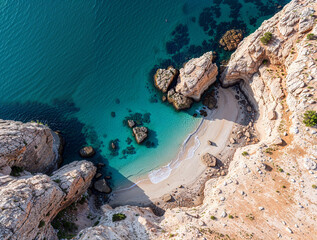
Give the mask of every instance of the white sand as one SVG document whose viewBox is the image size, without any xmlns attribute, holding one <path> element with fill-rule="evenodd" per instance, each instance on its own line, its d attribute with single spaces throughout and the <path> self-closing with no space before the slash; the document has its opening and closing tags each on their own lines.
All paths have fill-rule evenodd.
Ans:
<svg viewBox="0 0 317 240">
<path fill-rule="evenodd" d="M 234 96 L 234 91 L 230 88 L 227 89 L 219 88 L 218 108 L 208 113 L 207 117 L 203 119 L 197 131 L 188 141 L 185 148 L 178 161 L 175 160 L 170 163 L 170 168 L 163 167 L 158 171 L 168 175 L 168 168 L 170 171 L 169 177 L 157 183 L 153 183 L 148 177 L 137 184 L 137 186 L 129 189 L 113 193 L 110 201 L 110 205 L 136 204 L 138 205 L 148 203 L 170 192 L 181 185 L 190 185 L 196 182 L 200 177 L 202 173 L 206 170 L 206 166 L 202 163 L 200 159 L 203 154 L 207 152 L 217 156 L 225 147 L 233 127 L 238 118 L 239 107 L 238 102 Z M 216 144 L 216 146 L 212 146 L 208 143 L 208 139 Z"/>
</svg>

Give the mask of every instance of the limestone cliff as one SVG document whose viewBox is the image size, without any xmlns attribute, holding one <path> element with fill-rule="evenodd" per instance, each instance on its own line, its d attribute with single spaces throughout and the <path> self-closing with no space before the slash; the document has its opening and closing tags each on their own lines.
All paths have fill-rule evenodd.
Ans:
<svg viewBox="0 0 317 240">
<path fill-rule="evenodd" d="M 238 82 L 258 113 L 255 124 L 260 142 L 238 149 L 235 153 L 226 176 L 211 179 L 205 185 L 203 205 L 193 208 L 178 208 L 167 210 L 163 217 L 157 219 L 148 212 L 142 213 L 142 208 L 121 207 L 117 210 L 126 214 L 147 218 L 153 229 L 144 227 L 145 232 L 135 231 L 130 221 L 137 221 L 132 217 L 117 223 L 111 223 L 108 216 L 117 209 L 105 211 L 105 220 L 98 226 L 83 231 L 77 238 L 89 236 L 93 239 L 123 239 L 138 233 L 137 238 L 164 239 L 308 239 L 316 239 L 317 233 L 316 225 L 317 213 L 316 177 L 317 163 L 317 133 L 315 128 L 306 127 L 302 122 L 302 113 L 307 110 L 317 110 L 316 100 L 317 76 L 317 35 L 316 16 L 317 5 L 315 0 L 293 0 L 272 18 L 264 22 L 259 29 L 241 42 L 229 62 L 221 78 L 222 84 L 227 87 Z M 261 38 L 269 31 L 273 37 L 263 44 Z M 115 234 L 118 230 L 124 232 L 121 236 Z M 197 94 L 186 90 L 184 93 Z"/>
<path fill-rule="evenodd" d="M 53 240 L 58 238 L 50 223 L 52 219 L 56 216 L 58 212 L 68 206 L 79 198 L 88 188 L 91 180 L 95 174 L 96 169 L 91 162 L 84 161 L 80 161 L 69 164 L 54 172 L 51 177 L 41 174 L 34 175 L 28 174 L 18 177 L 14 177 L 0 174 L 0 239 L 7 240 L 11 240 L 48 239 Z"/>
<path fill-rule="evenodd" d="M 13 166 L 20 167 L 30 172 L 41 172 L 43 173 L 52 171 L 56 169 L 60 158 L 59 151 L 61 143 L 58 135 L 46 126 L 36 123 L 25 123 L 14 121 L 0 120 L 0 173 L 3 171 L 10 172 L 10 168 L 7 168 Z"/>
</svg>

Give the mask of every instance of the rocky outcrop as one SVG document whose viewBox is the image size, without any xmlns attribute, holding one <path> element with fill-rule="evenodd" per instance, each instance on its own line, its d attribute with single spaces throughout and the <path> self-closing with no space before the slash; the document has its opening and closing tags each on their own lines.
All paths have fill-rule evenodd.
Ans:
<svg viewBox="0 0 317 240">
<path fill-rule="evenodd" d="M 156 217 L 153 213 L 149 208 L 144 208 L 129 206 L 124 206 L 113 209 L 108 205 L 104 205 L 101 209 L 102 213 L 98 226 L 93 227 L 82 230 L 75 238 L 75 240 L 98 239 L 103 240 L 114 239 L 118 240 L 135 239 L 145 240 L 150 239 L 156 239 L 161 230 L 159 226 L 159 217 Z M 118 222 L 113 222 L 113 215 L 119 213 L 123 214 L 127 217 L 125 219 Z"/>
<path fill-rule="evenodd" d="M 142 126 L 143 127 L 134 127 L 133 129 L 133 133 L 138 144 L 140 144 L 147 138 L 148 134 L 148 129 L 146 127 Z"/>
<path fill-rule="evenodd" d="M 32 173 L 39 172 L 50 172 L 56 169 L 59 164 L 61 159 L 60 152 L 61 142 L 58 135 L 46 126 L 39 123 L 25 123 L 14 121 L 0 120 L 0 173 L 1 169 L 14 166 L 22 168 Z"/>
<path fill-rule="evenodd" d="M 316 23 L 310 19 L 316 19 L 316 0 L 294 0 L 272 18 L 264 22 L 258 30 L 242 41 L 231 58 L 222 76 L 222 85 L 228 86 L 238 82 L 252 104 L 257 115 L 256 122 L 250 122 L 257 130 L 258 143 L 245 146 L 237 149 L 230 164 L 227 175 L 216 178 L 213 177 L 205 183 L 203 204 L 194 208 L 179 207 L 167 210 L 161 219 L 151 219 L 152 213 L 137 213 L 146 218 L 155 229 L 143 228 L 145 232 L 131 230 L 130 222 L 123 221 L 114 227 L 110 221 L 113 210 L 109 210 L 108 222 L 81 232 L 76 239 L 84 239 L 98 235 L 102 239 L 142 239 L 143 237 L 153 239 L 167 239 L 171 237 L 182 239 L 214 239 L 223 237 L 241 239 L 253 238 L 260 239 L 314 239 L 317 233 L 316 227 L 317 211 L 316 179 L 317 159 L 317 138 L 315 129 L 307 127 L 302 123 L 301 116 L 305 110 L 317 110 L 316 102 L 317 48 L 315 41 L 307 39 L 307 34 L 311 33 L 317 35 Z M 273 38 L 267 45 L 263 45 L 259 39 L 267 32 L 272 32 Z M 246 130 L 244 136 L 239 136 L 246 139 L 252 135 Z M 248 105 L 246 117 L 254 111 Z M 162 229 L 157 235 L 153 235 L 158 226 Z M 132 221 L 138 224 L 137 229 L 140 229 L 139 221 L 133 218 Z M 240 142 L 233 138 L 229 142 L 237 144 Z M 123 212 L 122 208 L 115 211 Z M 118 236 L 122 232 L 127 234 Z"/>
<path fill-rule="evenodd" d="M 205 153 L 201 158 L 202 162 L 208 167 L 215 167 L 217 163 L 217 161 L 216 157 L 215 157 L 209 153 Z"/>
<path fill-rule="evenodd" d="M 51 220 L 56 216 L 58 212 L 68 206 L 79 198 L 88 188 L 91 180 L 95 174 L 96 169 L 91 162 L 83 161 L 79 161 L 66 165 L 53 173 L 51 177 L 42 174 L 34 175 L 29 174 L 17 178 L 9 176 L 0 175 L 0 239 L 6 240 L 31 239 L 57 239 L 56 233 L 50 224 Z"/>
<path fill-rule="evenodd" d="M 182 94 L 183 96 L 192 98 L 197 101 L 199 101 L 202 94 L 211 84 L 215 82 L 218 74 L 218 68 L 215 63 L 213 63 L 213 52 L 207 52 L 202 56 L 198 58 L 194 58 L 188 61 L 180 71 L 178 82 L 176 86 L 176 92 Z"/>
<path fill-rule="evenodd" d="M 243 37 L 243 35 L 242 30 L 238 30 L 232 29 L 233 30 L 228 30 L 222 37 L 219 42 L 219 43 L 224 49 L 228 51 L 232 51 L 236 49 L 241 41 L 242 41 Z"/>
<path fill-rule="evenodd" d="M 81 157 L 84 158 L 89 158 L 95 155 L 95 151 L 92 146 L 86 146 L 82 148 L 82 150 L 81 148 L 79 152 Z"/>
<path fill-rule="evenodd" d="M 171 66 L 166 69 L 158 69 L 154 77 L 154 82 L 156 87 L 164 93 L 167 92 L 168 88 L 173 81 L 176 80 L 176 79 L 178 75 L 178 71 L 174 68 Z"/>
<path fill-rule="evenodd" d="M 105 179 L 101 179 L 99 180 L 94 183 L 94 187 L 97 191 L 108 194 L 111 193 L 112 190 L 108 185 Z"/>
<path fill-rule="evenodd" d="M 174 91 L 176 90 L 172 89 L 170 91 L 169 89 L 167 96 L 168 102 L 173 104 L 174 108 L 177 110 L 187 109 L 190 108 L 193 102 L 194 101 L 190 98 L 186 97 L 180 93 Z"/>
</svg>

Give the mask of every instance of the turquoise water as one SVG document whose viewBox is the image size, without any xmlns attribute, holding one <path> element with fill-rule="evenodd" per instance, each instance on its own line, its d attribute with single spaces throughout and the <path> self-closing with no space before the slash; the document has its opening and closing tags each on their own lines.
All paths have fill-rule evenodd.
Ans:
<svg viewBox="0 0 317 240">
<path fill-rule="evenodd" d="M 39 120 L 55 130 L 61 130 L 67 142 L 64 163 L 80 159 L 78 152 L 79 148 L 86 144 L 91 144 L 99 151 L 93 162 L 105 162 L 108 166 L 104 174 L 112 174 L 114 187 L 130 184 L 130 181 L 170 161 L 177 156 L 178 150 L 188 135 L 200 122 L 200 118 L 193 118 L 192 114 L 199 105 L 197 104 L 188 112 L 175 112 L 169 104 L 160 102 L 161 95 L 152 86 L 153 67 L 172 65 L 180 66 L 189 58 L 199 56 L 205 51 L 216 50 L 222 58 L 230 56 L 218 48 L 217 41 L 223 32 L 234 27 L 241 28 L 248 34 L 256 29 L 264 19 L 270 18 L 277 10 L 276 4 L 284 4 L 289 1 L 272 1 L 190 0 L 158 0 L 149 2 L 144 0 L 132 1 L 118 1 L 56 0 L 12 1 L 0 0 L 0 117 L 4 119 L 14 119 L 24 121 Z M 137 113 L 143 114 L 144 125 L 151 129 L 148 142 L 139 146 L 135 143 L 130 130 L 122 123 L 126 116 Z M 186 26 L 178 33 L 182 36 L 177 39 L 171 34 L 178 25 Z M 109 148 L 109 143 L 117 138 L 118 150 L 113 152 Z M 129 146 L 133 146 L 128 153 L 121 152 Z M 200 15 L 204 10 L 210 18 Z M 132 138 L 132 143 L 127 144 L 127 138 Z M 167 42 L 173 47 L 166 49 Z"/>
</svg>

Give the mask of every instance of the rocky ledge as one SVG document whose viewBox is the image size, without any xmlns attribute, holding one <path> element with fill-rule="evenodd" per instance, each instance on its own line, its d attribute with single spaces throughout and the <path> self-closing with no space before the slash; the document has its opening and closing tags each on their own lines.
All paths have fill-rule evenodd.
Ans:
<svg viewBox="0 0 317 240">
<path fill-rule="evenodd" d="M 25 123 L 14 121 L 0 120 L 0 172 L 11 172 L 11 166 L 19 167 L 33 173 L 38 172 L 44 172 L 42 173 L 50 172 L 58 168 L 61 158 L 60 154 L 61 142 L 59 136 L 48 127 L 40 123 Z"/>
<path fill-rule="evenodd" d="M 65 208 L 78 199 L 88 188 L 92 179 L 95 174 L 96 169 L 91 162 L 84 161 L 80 161 L 69 164 L 54 172 L 51 177 L 41 174 L 33 175 L 29 173 L 24 173 L 19 177 L 14 177 L 6 175 L 0 175 L 0 239 L 8 240 L 27 239 L 47 239 L 54 240 L 58 238 L 50 223 L 60 210 Z"/>
</svg>

